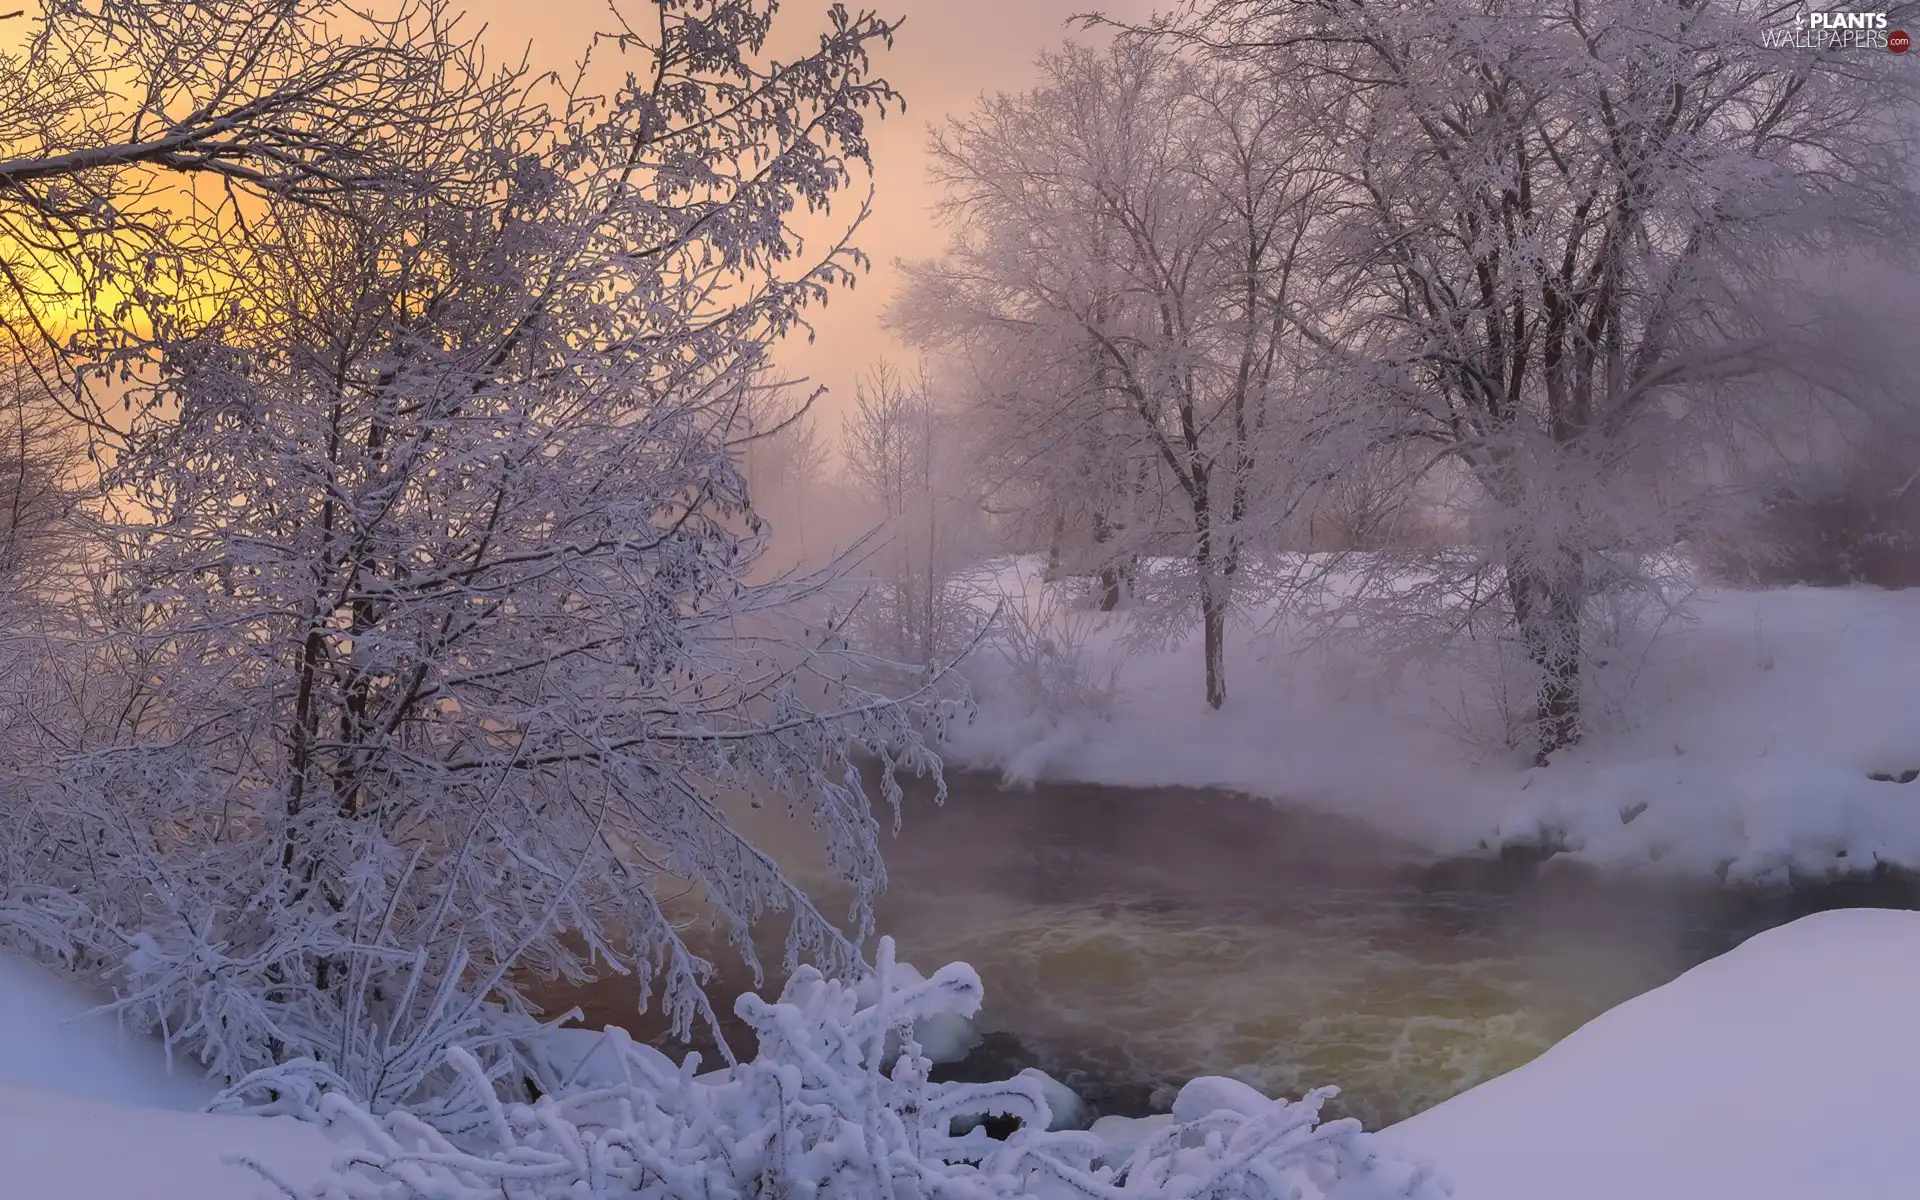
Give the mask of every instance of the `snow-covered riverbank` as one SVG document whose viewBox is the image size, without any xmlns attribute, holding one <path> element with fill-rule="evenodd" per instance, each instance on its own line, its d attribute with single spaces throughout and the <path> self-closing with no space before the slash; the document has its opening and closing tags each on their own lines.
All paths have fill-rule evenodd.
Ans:
<svg viewBox="0 0 1920 1200">
<path fill-rule="evenodd" d="M 1599 1017 L 1535 1061 L 1383 1132 L 1383 1140 L 1402 1151 L 1440 1161 L 1456 1188 L 1456 1200 L 1694 1200 L 1806 1200 L 1811 1197 L 1893 1200 L 1920 1193 L 1920 1019 L 1912 1001 L 1920 986 L 1920 913 L 1847 909 L 1813 916 L 1757 936 L 1741 947 Z"/>
<path fill-rule="evenodd" d="M 988 651 L 975 668 L 982 711 L 947 747 L 952 762 L 1004 771 L 1011 779 L 1226 788 L 1368 819 L 1445 852 L 1545 840 L 1586 861 L 1764 881 L 1891 863 L 1920 868 L 1920 782 L 1898 783 L 1920 760 L 1920 591 L 1798 588 L 1752 592 L 1705 588 L 1653 638 L 1628 640 L 1597 686 L 1613 703 L 1596 706 L 1589 740 L 1542 770 L 1490 745 L 1487 679 L 1467 657 L 1407 674 L 1390 686 L 1357 649 L 1318 645 L 1301 653 L 1284 628 L 1272 637 L 1243 628 L 1234 635 L 1227 706 L 1215 713 L 1202 704 L 1199 654 L 1191 643 L 1121 653 L 1129 618 L 1075 614 L 1068 637 L 1093 676 L 1115 683 L 1101 705 L 1034 704 Z M 1032 559 L 1000 569 L 999 582 L 1016 597 L 1041 587 Z"/>
<path fill-rule="evenodd" d="M 1593 1021 L 1536 1061 L 1385 1131 L 1375 1141 L 1388 1156 L 1431 1163 L 1453 1184 L 1455 1200 L 1712 1200 L 1802 1200 L 1811 1195 L 1873 1200 L 1910 1196 L 1920 1172 L 1913 1150 L 1920 1128 L 1920 1028 L 1910 1000 L 1920 982 L 1920 913 L 1849 909 L 1811 917 L 1768 933 Z M 320 1180 L 339 1147 L 315 1127 L 286 1118 L 215 1116 L 178 1111 L 188 1085 L 167 1077 L 149 1047 L 128 1046 L 110 1029 L 49 1025 L 77 999 L 16 962 L 0 958 L 0 1008 L 10 1017 L 0 1036 L 0 1178 L 35 1200 L 264 1200 L 273 1190 L 250 1172 L 222 1161 L 233 1154 L 254 1157 L 303 1188 Z M 1185 1106 L 1227 1104 L 1229 1124 L 1259 1117 L 1232 1109 L 1258 1105 L 1243 1084 L 1189 1088 Z M 1123 1145 L 1196 1113 L 1097 1125 L 1094 1141 Z"/>
</svg>

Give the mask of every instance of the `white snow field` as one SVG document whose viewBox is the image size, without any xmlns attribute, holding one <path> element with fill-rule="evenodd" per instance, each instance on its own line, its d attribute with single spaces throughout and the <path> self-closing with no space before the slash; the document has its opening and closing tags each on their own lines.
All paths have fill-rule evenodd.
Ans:
<svg viewBox="0 0 1920 1200">
<path fill-rule="evenodd" d="M 278 1193 L 253 1171 L 222 1162 L 228 1154 L 252 1155 L 298 1185 L 314 1184 L 327 1176 L 339 1148 L 316 1126 L 283 1117 L 215 1116 L 199 1112 L 216 1090 L 192 1077 L 190 1064 L 170 1073 L 162 1047 L 153 1041 L 122 1031 L 110 1015 L 88 1014 L 102 999 L 24 959 L 0 952 L 0 1194 L 34 1200 L 263 1200 Z"/>
<path fill-rule="evenodd" d="M 1812 916 L 1763 934 L 1669 983 L 1601 1015 L 1536 1060 L 1380 1133 L 1390 1147 L 1437 1162 L 1455 1186 L 1455 1200 L 1897 1200 L 1920 1193 L 1920 913 L 1845 909 Z"/>
<path fill-rule="evenodd" d="M 197 1114 L 79 1099 L 49 1091 L 0 1085 L 0 1192 L 9 1196 L 44 1200 L 279 1200 L 281 1193 L 253 1171 L 223 1161 L 228 1154 L 254 1157 L 297 1186 L 312 1187 L 327 1178 L 339 1149 L 319 1127 L 292 1118 Z"/>
<path fill-rule="evenodd" d="M 189 1111 L 205 1108 L 218 1089 L 200 1080 L 193 1064 L 185 1061 L 171 1071 L 163 1048 L 151 1039 L 122 1029 L 111 1014 L 93 1012 L 106 999 L 21 957 L 0 953 L 0 1080 L 0 1086 L 54 1093 L 78 1099 Z"/>
<path fill-rule="evenodd" d="M 1194 642 L 1122 652 L 1130 618 L 1046 608 L 1090 676 L 1116 684 L 1103 702 L 1036 702 L 988 650 L 974 670 L 981 711 L 947 746 L 950 763 L 1000 770 L 1013 782 L 1052 780 L 1122 785 L 1221 787 L 1366 819 L 1443 853 L 1549 837 L 1582 861 L 1761 881 L 1888 862 L 1920 867 L 1920 785 L 1871 780 L 1920 766 L 1920 591 L 1795 588 L 1759 591 L 1704 588 L 1653 637 L 1626 641 L 1599 683 L 1614 704 L 1597 706 L 1588 740 L 1543 769 L 1487 743 L 1486 680 L 1471 661 L 1455 661 L 1386 682 L 1360 648 L 1322 646 L 1296 654 L 1288 633 L 1258 634 L 1246 622 L 1229 636 L 1227 704 L 1215 713 L 1203 704 L 1199 655 Z M 1029 607 L 1040 587 L 1037 562 L 1024 558 L 997 568 L 997 584 Z"/>
</svg>

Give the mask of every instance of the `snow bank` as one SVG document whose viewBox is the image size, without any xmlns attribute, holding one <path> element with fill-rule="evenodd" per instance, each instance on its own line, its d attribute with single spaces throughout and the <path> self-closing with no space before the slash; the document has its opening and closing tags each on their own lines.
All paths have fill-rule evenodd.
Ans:
<svg viewBox="0 0 1920 1200">
<path fill-rule="evenodd" d="M 205 1107 L 217 1090 L 202 1080 L 192 1060 L 175 1060 L 171 1070 L 164 1049 L 150 1038 L 122 1029 L 112 1015 L 92 1011 L 110 998 L 60 978 L 28 959 L 0 952 L 0 1086 L 155 1108 L 194 1111 Z"/>
<path fill-rule="evenodd" d="M 1486 772 L 1471 767 L 1456 740 L 1430 723 L 1427 696 L 1382 693 L 1344 667 L 1296 661 L 1285 643 L 1257 635 L 1243 622 L 1229 629 L 1226 704 L 1219 712 L 1206 708 L 1197 630 L 1185 642 L 1130 650 L 1135 631 L 1129 613 L 1092 614 L 1060 599 L 1060 586 L 1043 583 L 1040 560 L 1023 558 L 996 562 L 979 589 L 1053 629 L 1052 643 L 1027 630 L 1020 652 L 1039 642 L 1053 657 L 1081 663 L 1077 670 L 1052 662 L 1044 672 L 999 657 L 999 645 L 983 648 L 968 664 L 980 708 L 971 723 L 953 729 L 943 750 L 951 765 L 999 770 L 1014 784 L 1052 780 L 1140 787 L 1211 787 L 1260 795 L 1365 818 L 1437 845 L 1470 845 L 1503 811 L 1485 797 Z M 1065 696 L 1033 694 L 1065 678 L 1079 681 Z"/>
<path fill-rule="evenodd" d="M 1920 785 L 1871 780 L 1920 766 L 1920 591 L 1794 588 L 1752 592 L 1707 588 L 1649 644 L 1636 645 L 1604 672 L 1603 687 L 1626 698 L 1617 715 L 1597 711 L 1587 742 L 1543 770 L 1486 747 L 1469 727 L 1487 679 L 1471 661 L 1388 682 L 1357 652 L 1302 647 L 1241 628 L 1230 636 L 1227 706 L 1214 713 L 1203 702 L 1199 654 L 1192 642 L 1122 654 L 1129 618 L 1076 619 L 1071 653 L 1114 666 L 1114 695 L 1097 706 L 1037 703 L 1011 682 L 1018 673 L 987 657 L 975 668 L 982 710 L 947 746 L 949 762 L 1000 770 L 1013 782 L 1055 780 L 1122 785 L 1226 788 L 1360 818 L 1444 854 L 1546 839 L 1583 861 L 1757 880 L 1867 868 L 1882 861 L 1920 868 Z M 1021 560 L 997 568 L 996 586 L 1017 597 L 1040 587 L 1034 563 Z"/>
<path fill-rule="evenodd" d="M 1631 727 L 1607 731 L 1547 769 L 1528 773 L 1531 791 L 1516 797 L 1492 836 L 1496 842 L 1552 837 L 1581 859 L 1605 865 L 1657 865 L 1682 872 L 1724 871 L 1732 878 L 1781 883 L 1789 873 L 1823 874 L 1870 868 L 1879 861 L 1920 868 L 1920 783 L 1893 783 L 1920 761 L 1920 591 L 1797 588 L 1763 592 L 1713 591 L 1697 607 L 1698 622 L 1656 641 L 1634 692 L 1638 717 Z"/>
<path fill-rule="evenodd" d="M 1845 1197 L 1849 1200 L 1906 1200 L 1920 1185 L 1920 933 L 1920 914 L 1873 909 L 1824 913 L 1757 936 L 1734 951 L 1599 1017 L 1533 1062 L 1380 1133 L 1381 1140 L 1399 1151 L 1440 1160 L 1460 1200 L 1698 1200 L 1711 1197 L 1774 1200 Z"/>
<path fill-rule="evenodd" d="M 329 1175 L 340 1148 L 315 1126 L 287 1117 L 222 1116 L 119 1105 L 11 1086 L 0 1086 L 0 1175 L 6 1195 L 41 1200 L 279 1200 L 282 1194 L 250 1169 L 224 1161 L 232 1154 L 253 1157 L 298 1186 L 316 1186 Z"/>
<path fill-rule="evenodd" d="M 22 958 L 0 952 L 0 1175 L 7 1195 L 43 1200 L 258 1200 L 278 1194 L 253 1171 L 222 1161 L 230 1154 L 252 1155 L 288 1178 L 314 1184 L 326 1176 L 339 1149 L 315 1127 L 289 1119 L 207 1115 L 196 1111 L 214 1096 L 214 1087 L 191 1077 L 191 1063 L 173 1073 L 159 1044 L 121 1029 L 110 1015 L 91 1013 L 103 998 Z"/>
</svg>

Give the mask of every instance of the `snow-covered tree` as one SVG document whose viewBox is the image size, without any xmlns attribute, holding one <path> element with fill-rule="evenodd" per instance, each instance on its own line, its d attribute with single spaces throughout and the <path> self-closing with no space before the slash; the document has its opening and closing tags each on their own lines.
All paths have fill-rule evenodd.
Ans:
<svg viewBox="0 0 1920 1200">
<path fill-rule="evenodd" d="M 68 951 L 118 984 L 129 1011 L 231 1078 L 291 1058 L 317 1058 L 377 1108 L 412 1094 L 450 1039 L 478 1037 L 528 978 L 631 972 L 643 1006 L 657 983 L 678 1029 L 713 1015 L 699 986 L 707 972 L 663 907 L 670 893 L 695 888 L 751 960 L 748 926 L 776 910 L 791 920 L 786 953 L 836 969 L 855 964 L 882 875 L 868 761 L 895 800 L 894 769 L 935 770 L 908 704 L 864 690 L 840 633 L 807 617 L 805 582 L 754 588 L 744 578 L 760 545 L 733 444 L 771 343 L 857 262 L 844 240 L 803 258 L 794 213 L 825 208 L 868 151 L 863 124 L 895 99 L 868 61 L 891 27 L 835 7 L 813 53 L 773 64 L 762 53 L 775 6 L 766 0 L 656 0 L 595 45 L 625 76 L 604 99 L 568 89 L 549 107 L 537 80 L 417 143 L 460 154 L 437 164 L 434 189 L 344 191 L 324 207 L 277 202 L 250 220 L 249 271 L 224 275 L 220 307 L 200 329 L 147 342 L 152 365 L 108 468 L 107 593 L 87 653 L 120 690 L 75 721 L 83 736 L 21 764 L 31 800 L 9 805 L 3 884 L 10 896 L 56 897 Z M 810 816 L 854 896 L 850 912 L 830 920 L 726 820 L 720 797 L 730 790 Z"/>
<path fill-rule="evenodd" d="M 1671 545 L 1685 527 L 1700 455 L 1781 390 L 1804 402 L 1872 403 L 1885 397 L 1859 335 L 1876 320 L 1865 303 L 1848 314 L 1818 290 L 1824 267 L 1850 254 L 1899 259 L 1914 243 L 1916 213 L 1912 140 L 1917 78 L 1900 56 L 1862 46 L 1770 46 L 1792 19 L 1779 5 L 1748 0 L 1200 0 L 1150 28 L 1238 68 L 1263 71 L 1321 118 L 1300 132 L 1330 152 L 1343 180 L 1328 269 L 1342 302 L 1293 314 L 1300 328 L 1347 366 L 1355 403 L 1386 415 L 1399 436 L 1430 446 L 1433 460 L 1463 467 L 1482 495 L 1479 527 L 1491 554 L 1445 589 L 1504 611 L 1537 675 L 1537 747 L 1542 759 L 1580 737 L 1583 617 L 1592 594 L 1616 581 L 1629 558 Z"/>
<path fill-rule="evenodd" d="M 956 237 L 945 259 L 922 265 L 894 320 L 930 348 L 970 355 L 1015 403 L 998 407 L 1029 478 L 1050 472 L 1062 493 L 1092 476 L 1096 534 L 1111 564 L 1147 552 L 1174 553 L 1180 568 L 1142 581 L 1144 601 L 1200 615 L 1208 704 L 1225 702 L 1224 637 L 1227 619 L 1246 587 L 1247 548 L 1302 496 L 1299 451 L 1323 435 L 1302 419 L 1301 335 L 1288 319 L 1318 284 L 1306 263 L 1332 182 L 1309 144 L 1291 136 L 1299 116 L 1287 91 L 1259 72 L 1206 69 L 1150 43 L 1124 42 L 1105 53 L 1074 46 L 1042 58 L 1043 85 L 1027 94 L 995 97 L 936 137 L 933 149 Z"/>
<path fill-rule="evenodd" d="M 461 31 L 440 0 L 406 0 L 375 15 L 343 0 L 48 0 L 0 17 L 0 36 L 14 48 L 0 53 L 0 285 L 12 308 L 0 329 L 14 353 L 41 353 L 87 331 L 94 350 L 121 343 L 128 327 L 166 323 L 194 308 L 210 244 L 234 250 L 247 241 L 247 220 L 266 199 L 324 206 L 351 192 L 425 186 L 438 158 L 395 154 L 396 146 L 456 127 L 508 77 L 488 73 L 469 33 Z"/>
</svg>

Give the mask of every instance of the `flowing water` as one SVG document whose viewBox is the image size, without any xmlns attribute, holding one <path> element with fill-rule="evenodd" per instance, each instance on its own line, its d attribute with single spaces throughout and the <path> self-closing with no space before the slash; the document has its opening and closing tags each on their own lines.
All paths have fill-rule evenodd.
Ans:
<svg viewBox="0 0 1920 1200">
<path fill-rule="evenodd" d="M 902 831 L 886 848 L 891 886 L 879 905 L 879 928 L 897 938 L 901 957 L 928 971 L 955 959 L 974 964 L 987 986 L 980 1026 L 992 1035 L 962 1071 L 997 1077 L 1039 1064 L 1107 1111 L 1137 1114 L 1165 1106 L 1172 1087 L 1198 1074 L 1232 1074 L 1273 1095 L 1336 1082 L 1344 1093 L 1335 1107 L 1376 1127 L 1402 1118 L 1529 1060 L 1594 1016 L 1765 929 L 1817 909 L 1857 904 L 1920 908 L 1920 887 L 1895 877 L 1779 893 L 1674 885 L 1504 859 L 1433 862 L 1416 848 L 1349 822 L 1221 793 L 1060 785 L 1006 791 L 988 777 L 959 775 L 943 808 L 910 795 Z M 568 998 L 596 1021 L 622 1021 L 642 1035 L 655 1032 L 632 1020 L 632 986 L 608 982 Z"/>
</svg>

